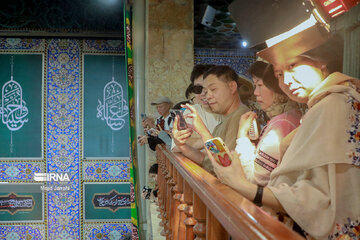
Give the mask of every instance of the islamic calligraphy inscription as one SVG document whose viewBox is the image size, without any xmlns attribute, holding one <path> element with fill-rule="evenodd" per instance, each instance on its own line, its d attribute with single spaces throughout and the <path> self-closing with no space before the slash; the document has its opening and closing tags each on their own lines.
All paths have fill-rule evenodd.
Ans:
<svg viewBox="0 0 360 240">
<path fill-rule="evenodd" d="M 131 204 L 130 194 L 123 193 L 119 193 L 115 190 L 113 189 L 110 193 L 106 194 L 95 194 L 92 200 L 94 207 L 100 209 L 105 208 L 103 209 L 108 209 L 114 212 L 121 208 L 128 208 L 132 205 Z"/>
<path fill-rule="evenodd" d="M 2 97 L 0 105 L 0 113 L 2 116 L 2 123 L 5 124 L 10 131 L 17 131 L 29 120 L 25 117 L 28 115 L 28 109 L 25 102 L 22 97 L 22 90 L 21 85 L 12 79 L 5 83 L 2 88 Z"/>
<path fill-rule="evenodd" d="M 6 211 L 13 215 L 18 211 L 26 211 L 33 210 L 34 204 L 34 200 L 32 196 L 18 196 L 14 193 L 11 193 L 7 196 L 0 196 L 0 211 Z"/>
<path fill-rule="evenodd" d="M 128 114 L 129 110 L 128 109 L 127 103 L 125 99 L 123 94 L 123 90 L 120 84 L 115 82 L 114 77 L 111 82 L 107 83 L 104 88 L 103 103 L 98 99 L 99 104 L 97 108 L 97 118 L 101 118 L 101 120 L 105 120 L 106 124 L 114 131 L 120 130 L 124 127 L 125 123 L 124 117 Z"/>
</svg>

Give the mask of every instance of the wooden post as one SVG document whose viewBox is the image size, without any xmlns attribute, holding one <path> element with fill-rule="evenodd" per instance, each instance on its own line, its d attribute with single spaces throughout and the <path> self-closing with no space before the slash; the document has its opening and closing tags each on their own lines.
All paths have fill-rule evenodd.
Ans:
<svg viewBox="0 0 360 240">
<path fill-rule="evenodd" d="M 205 205 L 198 196 L 194 193 L 193 196 L 193 215 L 196 220 L 197 223 L 195 225 L 193 229 L 196 236 L 195 240 L 205 240 L 206 238 L 206 207 Z"/>
<path fill-rule="evenodd" d="M 206 215 L 206 227 L 207 225 L 206 232 L 207 240 L 230 239 L 229 238 L 229 236 L 227 232 L 224 228 L 218 221 L 214 215 L 213 215 L 209 209 L 207 209 Z"/>
<path fill-rule="evenodd" d="M 167 228 L 168 230 L 167 235 L 167 239 L 172 239 L 172 228 L 173 230 L 172 221 L 173 201 L 172 197 L 173 193 L 172 189 L 175 184 L 174 185 L 173 174 L 173 169 L 172 165 L 170 161 L 167 161 L 167 165 L 168 173 L 166 177 L 167 181 L 166 180 L 167 186 L 167 215 L 166 213 L 167 219 Z"/>
<path fill-rule="evenodd" d="M 178 180 L 177 176 L 179 175 L 175 167 L 173 165 L 173 177 L 175 185 L 174 184 L 173 190 L 174 194 L 173 195 L 172 216 L 171 221 L 172 219 L 172 227 L 173 239 L 176 240 L 178 239 L 178 235 L 179 219 L 179 214 L 178 207 L 180 203 L 180 199 L 181 195 L 179 192 L 178 185 Z"/>
<path fill-rule="evenodd" d="M 169 191 L 167 182 L 168 182 L 169 177 L 168 173 L 169 173 L 168 167 L 169 161 L 167 160 L 165 161 L 164 174 L 164 182 L 163 180 L 164 187 L 164 191 L 165 195 L 163 199 L 164 203 L 164 211 L 162 215 L 162 216 L 164 220 L 163 230 L 161 233 L 162 236 L 166 236 L 167 240 L 168 238 L 169 231 L 168 226 L 168 214 L 169 204 L 168 199 Z"/>
<path fill-rule="evenodd" d="M 196 222 L 195 218 L 193 218 L 193 202 L 192 204 L 193 198 L 193 192 L 191 188 L 187 182 L 185 180 L 184 183 L 184 200 L 187 206 L 186 207 L 184 210 L 185 215 L 186 213 L 186 218 L 184 222 L 186 227 L 186 235 L 185 239 L 188 240 L 193 240 L 194 238 L 193 226 L 197 223 Z"/>
<path fill-rule="evenodd" d="M 186 231 L 185 220 L 186 216 L 184 211 L 187 205 L 186 204 L 184 200 L 183 188 L 184 182 L 185 181 L 179 173 L 178 176 L 178 185 L 179 193 L 181 193 L 179 201 L 180 201 L 180 203 L 178 207 L 179 215 L 179 219 L 178 236 L 178 240 L 181 240 L 186 238 Z"/>
<path fill-rule="evenodd" d="M 161 235 L 163 236 L 167 236 L 168 231 L 167 224 L 167 219 L 166 214 L 168 205 L 167 200 L 167 193 L 168 195 L 167 188 L 167 174 L 168 172 L 167 167 L 168 161 L 164 155 L 163 158 L 163 166 L 162 170 L 163 176 L 162 182 L 163 188 L 163 195 L 162 200 L 163 202 L 161 210 L 162 209 L 161 217 L 162 219 L 163 230 L 161 231 Z"/>
<path fill-rule="evenodd" d="M 162 156 L 161 155 L 161 151 L 157 151 L 158 172 L 158 180 L 157 178 L 158 184 L 158 206 L 157 211 L 158 209 L 159 213 L 157 217 L 161 219 L 162 221 L 162 217 L 163 199 L 164 194 L 163 183 L 163 161 L 164 161 Z M 160 220 L 159 224 L 162 228 L 163 225 L 163 222 L 161 221 Z"/>
</svg>

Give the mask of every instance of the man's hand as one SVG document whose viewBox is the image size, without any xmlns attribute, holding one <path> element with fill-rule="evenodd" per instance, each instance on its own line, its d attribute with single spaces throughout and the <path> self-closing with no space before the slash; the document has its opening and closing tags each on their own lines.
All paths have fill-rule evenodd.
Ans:
<svg viewBox="0 0 360 240">
<path fill-rule="evenodd" d="M 140 146 L 144 146 L 143 145 L 148 143 L 148 136 L 140 136 L 138 139 L 138 144 L 139 142 Z"/>
<path fill-rule="evenodd" d="M 192 118 L 193 120 L 193 125 L 187 124 L 202 137 L 203 142 L 206 142 L 207 140 L 212 138 L 212 136 L 208 129 L 203 122 L 201 118 L 198 114 L 195 108 L 189 104 L 181 105 L 191 111 L 191 113 L 184 116 L 186 118 Z"/>
<path fill-rule="evenodd" d="M 147 118 L 143 120 L 142 119 L 142 124 L 143 128 L 154 128 L 156 127 L 154 121 L 155 123 L 154 119 L 147 117 L 149 118 Z"/>
<path fill-rule="evenodd" d="M 146 195 L 147 193 L 146 192 L 142 192 L 141 195 L 142 199 L 146 200 L 144 199 L 146 199 Z"/>
<path fill-rule="evenodd" d="M 150 135 L 156 137 L 157 137 L 160 132 L 158 129 L 153 128 L 149 130 Z"/>
<path fill-rule="evenodd" d="M 172 132 L 172 136 L 174 140 L 174 143 L 178 146 L 184 145 L 189 137 L 192 135 L 192 129 L 190 128 L 188 128 L 184 130 L 178 130 L 178 126 L 179 116 L 176 116 L 174 120 L 174 122 Z"/>
<path fill-rule="evenodd" d="M 239 126 L 237 138 L 244 137 L 248 137 L 248 134 L 252 123 L 255 118 L 257 118 L 257 116 L 255 112 L 250 111 L 242 115 L 239 122 Z"/>
</svg>

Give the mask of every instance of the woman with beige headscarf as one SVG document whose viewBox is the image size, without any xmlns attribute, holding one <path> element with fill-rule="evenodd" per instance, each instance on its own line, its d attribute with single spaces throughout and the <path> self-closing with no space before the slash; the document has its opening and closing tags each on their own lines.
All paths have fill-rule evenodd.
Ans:
<svg viewBox="0 0 360 240">
<path fill-rule="evenodd" d="M 246 181 L 244 176 L 238 178 L 237 184 L 233 184 L 231 180 L 227 178 L 227 173 L 234 168 L 225 168 L 213 163 L 215 171 L 223 182 L 229 185 L 259 205 L 263 204 L 278 211 L 285 212 L 303 229 L 309 239 L 360 239 L 360 169 L 360 97 L 358 85 L 359 80 L 352 78 L 337 71 L 332 60 L 342 62 L 340 58 L 331 54 L 331 49 L 338 49 L 337 41 L 328 41 L 318 26 L 316 25 L 304 31 L 259 53 L 260 56 L 273 64 L 280 80 L 284 83 L 283 87 L 288 89 L 289 94 L 306 100 L 309 109 L 302 119 L 302 123 L 293 138 L 279 166 L 272 172 L 268 186 L 264 188 Z M 325 42 L 330 48 L 319 46 Z M 239 164 L 234 161 L 232 165 Z"/>
</svg>

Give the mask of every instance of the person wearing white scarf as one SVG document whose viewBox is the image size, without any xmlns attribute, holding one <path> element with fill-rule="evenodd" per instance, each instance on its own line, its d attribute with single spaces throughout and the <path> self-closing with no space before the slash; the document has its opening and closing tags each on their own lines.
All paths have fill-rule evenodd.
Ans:
<svg viewBox="0 0 360 240">
<path fill-rule="evenodd" d="M 301 124 L 296 133 L 292 134 L 293 138 L 283 157 L 280 165 L 271 173 L 269 182 L 267 187 L 263 188 L 249 182 L 239 170 L 241 166 L 234 160 L 232 168 L 221 167 L 214 162 L 214 170 L 220 180 L 234 188 L 244 196 L 260 205 L 268 206 L 276 211 L 285 212 L 305 231 L 309 239 L 360 239 L 360 182 L 360 109 L 359 80 L 330 70 L 327 65 L 330 61 L 315 60 L 302 54 L 315 46 L 296 46 L 298 50 L 293 56 L 285 50 L 293 45 L 282 45 L 285 46 L 260 55 L 270 61 L 282 59 L 282 65 L 274 61 L 283 72 L 284 82 L 290 89 L 290 93 L 300 98 L 306 99 L 309 109 L 303 118 Z M 237 185 L 233 185 L 227 175 L 236 168 L 239 176 Z M 301 44 L 303 37 L 299 37 L 297 44 Z M 311 44 L 318 44 L 318 41 L 312 41 Z M 337 46 L 332 46 L 334 50 Z"/>
</svg>

